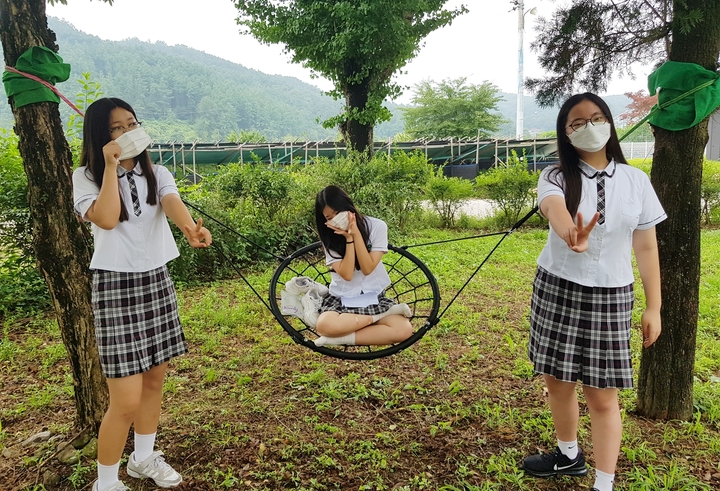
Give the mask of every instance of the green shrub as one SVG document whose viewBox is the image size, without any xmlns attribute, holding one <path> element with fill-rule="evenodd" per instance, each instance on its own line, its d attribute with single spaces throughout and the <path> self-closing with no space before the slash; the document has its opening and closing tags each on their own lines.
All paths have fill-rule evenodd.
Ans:
<svg viewBox="0 0 720 491">
<path fill-rule="evenodd" d="M 522 213 L 536 205 L 536 190 L 539 176 L 539 172 L 529 171 L 525 161 L 518 158 L 514 150 L 506 166 L 496 166 L 480 174 L 476 179 L 476 184 L 480 196 L 493 202 L 499 210 L 500 215 L 499 220 L 501 226 L 510 227 L 521 217 Z"/>
<path fill-rule="evenodd" d="M 27 180 L 17 146 L 17 136 L 4 130 L 0 130 L 0 317 L 18 313 L 29 313 L 46 308 L 50 305 L 49 293 L 46 284 L 36 268 L 32 243 L 32 227 L 27 196 L 28 191 Z"/>
<path fill-rule="evenodd" d="M 332 163 L 327 159 L 318 159 L 312 164 L 300 168 L 299 185 L 311 199 L 310 209 L 312 214 L 315 194 L 326 185 L 336 185 L 342 187 L 351 197 L 359 209 L 365 214 L 379 218 L 388 223 L 391 234 L 403 229 L 415 218 L 419 215 L 426 185 L 433 173 L 434 166 L 419 152 L 408 154 L 404 152 L 396 152 L 389 156 L 385 153 L 377 154 L 369 161 L 356 155 L 338 156 Z"/>
<path fill-rule="evenodd" d="M 454 225 L 457 212 L 473 195 L 473 185 L 471 181 L 457 177 L 446 177 L 443 172 L 443 168 L 439 167 L 429 181 L 426 188 L 427 197 L 434 210 L 440 215 L 441 227 L 450 227 Z"/>
<path fill-rule="evenodd" d="M 706 160 L 703 164 L 703 169 L 701 189 L 702 215 L 706 225 L 717 224 L 720 213 L 720 161 L 710 161 Z"/>
</svg>

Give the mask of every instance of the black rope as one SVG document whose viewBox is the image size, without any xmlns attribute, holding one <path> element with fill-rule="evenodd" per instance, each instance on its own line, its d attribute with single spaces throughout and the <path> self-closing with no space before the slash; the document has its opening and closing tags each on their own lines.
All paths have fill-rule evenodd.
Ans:
<svg viewBox="0 0 720 491">
<path fill-rule="evenodd" d="M 484 265 L 506 237 L 512 233 L 522 225 L 533 215 L 539 210 L 537 206 L 519 220 L 507 231 L 439 241 L 405 246 L 400 247 L 405 250 L 412 247 L 418 247 L 470 239 L 488 237 L 502 235 L 500 239 L 480 264 L 457 292 L 435 320 L 434 325 L 438 323 L 441 318 Z M 239 236 L 253 245 L 281 261 L 286 259 L 273 253 L 255 243 L 247 237 L 183 199 L 183 201 L 186 205 L 231 232 Z M 240 270 L 227 256 L 216 241 L 212 244 L 217 247 L 218 252 L 222 259 L 228 263 L 268 309 L 272 311 L 267 301 L 254 288 Z"/>
<path fill-rule="evenodd" d="M 269 304 L 254 288 L 243 274 L 227 256 L 223 251 L 222 247 L 214 241 L 212 245 L 217 247 L 217 250 L 222 259 L 228 263 L 236 272 L 240 277 L 256 295 L 258 297 L 268 310 L 272 311 Z"/>
<path fill-rule="evenodd" d="M 284 260 L 285 258 L 277 255 L 270 251 L 257 244 L 247 237 L 239 232 L 233 229 L 227 225 L 205 212 L 196 206 L 183 199 L 182 201 L 189 207 L 193 209 L 207 218 L 218 224 L 227 230 L 237 235 L 245 240 L 254 246 L 272 256 L 280 261 Z"/>
<path fill-rule="evenodd" d="M 504 232 L 476 236 L 472 237 L 427 243 L 428 244 L 418 244 L 406 247 L 413 247 L 448 242 L 459 240 L 464 240 L 468 238 L 475 238 L 492 236 L 497 235 L 503 235 L 500 239 L 484 259 L 450 301 L 442 311 L 437 318 L 438 321 L 450 307 L 491 256 L 500 245 L 506 237 L 512 233 L 525 223 L 527 220 L 537 212 L 539 208 L 536 206 L 522 218 L 515 223 L 510 229 Z"/>
</svg>

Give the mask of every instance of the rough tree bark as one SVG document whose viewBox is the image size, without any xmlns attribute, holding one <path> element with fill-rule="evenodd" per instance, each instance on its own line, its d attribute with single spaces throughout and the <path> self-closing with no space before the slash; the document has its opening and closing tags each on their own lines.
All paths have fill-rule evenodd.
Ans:
<svg viewBox="0 0 720 491">
<path fill-rule="evenodd" d="M 11 97 L 10 102 L 15 119 L 15 132 L 19 138 L 19 149 L 28 179 L 29 203 L 33 224 L 33 245 L 39 267 L 48 285 L 55 308 L 60 329 L 73 373 L 77 426 L 96 430 L 107 406 L 107 389 L 100 367 L 95 341 L 92 309 L 90 301 L 90 276 L 88 268 L 91 252 L 88 233 L 73 211 L 72 180 L 72 156 L 63 132 L 58 105 L 51 102 L 38 103 L 16 108 Z M 0 0 L 0 35 L 6 64 L 13 67 L 18 57 L 33 46 L 44 46 L 57 51 L 54 33 L 48 28 L 45 0 Z"/>
<path fill-rule="evenodd" d="M 364 124 L 354 119 L 349 119 L 341 126 L 340 130 L 348 146 L 360 153 L 364 153 L 371 157 L 374 149 L 373 144 L 373 125 Z M 343 90 L 345 96 L 347 108 L 361 110 L 365 109 L 368 102 L 369 83 L 366 81 L 362 84 L 350 85 Z"/>
<path fill-rule="evenodd" d="M 703 123 L 687 130 L 674 132 L 656 128 L 656 139 L 651 178 L 653 185 L 668 214 L 668 219 L 657 226 L 662 288 L 662 311 L 663 333 L 653 346 L 643 351 L 639 376 L 637 408 L 639 413 L 647 417 L 665 419 L 691 419 L 693 410 L 693 376 L 699 301 L 700 255 L 701 184 L 703 152 L 708 140 L 707 118 Z M 675 0 L 673 4 L 674 11 L 673 38 L 669 60 L 695 63 L 716 72 L 720 50 L 720 0 Z M 703 12 L 702 22 L 684 33 L 680 22 L 694 8 Z"/>
</svg>

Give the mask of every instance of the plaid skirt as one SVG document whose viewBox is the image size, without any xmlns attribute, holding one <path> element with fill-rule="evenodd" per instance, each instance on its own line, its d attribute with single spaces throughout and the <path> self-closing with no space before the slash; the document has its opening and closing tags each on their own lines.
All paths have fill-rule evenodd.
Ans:
<svg viewBox="0 0 720 491">
<path fill-rule="evenodd" d="M 92 298 L 96 338 L 102 368 L 106 378 L 118 378 L 142 373 L 188 351 L 178 314 L 176 293 L 166 265 L 153 270 L 139 273 L 96 270 L 93 275 Z"/>
<path fill-rule="evenodd" d="M 369 305 L 365 307 L 360 307 L 356 308 L 343 306 L 342 303 L 341 298 L 329 294 L 324 297 L 322 304 L 319 310 L 322 313 L 328 311 L 332 311 L 340 313 L 351 313 L 361 315 L 375 315 L 386 312 L 396 303 L 394 301 L 388 298 L 382 293 L 378 295 L 378 303 Z"/>
<path fill-rule="evenodd" d="M 584 286 L 555 276 L 539 266 L 533 285 L 530 320 L 531 326 L 528 353 L 536 372 L 553 376 L 560 381 L 571 382 L 581 381 L 585 385 L 598 388 L 628 389 L 633 387 L 630 347 L 631 314 L 634 301 L 633 284 L 616 288 Z"/>
</svg>

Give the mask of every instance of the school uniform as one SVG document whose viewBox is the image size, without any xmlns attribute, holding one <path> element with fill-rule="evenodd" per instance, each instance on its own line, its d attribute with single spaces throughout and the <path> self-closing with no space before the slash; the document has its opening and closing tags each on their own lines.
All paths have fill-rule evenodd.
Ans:
<svg viewBox="0 0 720 491">
<path fill-rule="evenodd" d="M 375 315 L 385 312 L 396 303 L 382 293 L 392 282 L 381 260 L 372 272 L 366 275 L 358 269 L 354 270 L 352 279 L 349 281 L 344 279 L 335 271 L 331 269 L 331 282 L 329 286 L 329 295 L 324 297 L 320 312 L 333 311 L 341 313 L 353 313 L 361 315 Z M 388 252 L 388 239 L 387 224 L 380 219 L 365 216 L 369 234 L 367 246 L 369 252 Z M 338 252 L 325 249 L 326 265 L 331 266 L 335 263 L 339 264 L 343 258 Z"/>
<path fill-rule="evenodd" d="M 630 327 L 634 297 L 633 284 L 634 278 L 631 259 L 633 231 L 651 229 L 667 217 L 646 174 L 639 169 L 612 161 L 604 171 L 599 171 L 580 160 L 582 192 L 578 210 L 586 221 L 597 212 L 601 213 L 600 219 L 589 235 L 587 251 L 580 253 L 573 252 L 551 226 L 547 242 L 539 257 L 531 302 L 529 355 L 536 372 L 553 376 L 560 381 L 573 382 L 580 381 L 585 385 L 600 388 L 632 388 L 633 382 L 630 352 Z M 562 174 L 554 175 L 560 186 L 548 179 L 552 168 L 547 168 L 541 174 L 538 185 L 538 202 L 552 195 L 564 197 Z"/>
<path fill-rule="evenodd" d="M 147 205 L 147 182 L 138 163 L 131 173 L 118 166 L 119 189 L 129 218 L 107 231 L 91 223 L 95 249 L 89 268 L 93 270 L 92 301 L 98 350 L 104 374 L 110 379 L 142 373 L 188 351 L 178 314 L 176 293 L 166 263 L 180 255 L 165 214 L 160 204 L 163 197 L 169 194 L 179 194 L 175 181 L 169 171 L 162 166 L 151 166 L 157 181 L 157 205 Z M 91 179 L 87 167 L 80 167 L 73 172 L 74 209 L 85 220 L 87 211 L 99 195 L 100 189 Z"/>
</svg>

